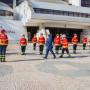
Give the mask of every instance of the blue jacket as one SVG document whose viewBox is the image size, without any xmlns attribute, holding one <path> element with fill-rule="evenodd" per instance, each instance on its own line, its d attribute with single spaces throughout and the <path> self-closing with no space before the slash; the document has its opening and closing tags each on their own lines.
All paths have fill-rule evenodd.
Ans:
<svg viewBox="0 0 90 90">
<path fill-rule="evenodd" d="M 51 36 L 48 36 L 47 40 L 46 41 L 46 49 L 52 49 L 53 48 L 52 41 L 53 41 Z"/>
</svg>

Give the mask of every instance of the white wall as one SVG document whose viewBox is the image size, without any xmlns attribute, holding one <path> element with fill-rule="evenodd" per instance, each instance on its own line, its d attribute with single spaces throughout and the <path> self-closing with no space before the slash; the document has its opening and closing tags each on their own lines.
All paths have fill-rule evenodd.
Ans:
<svg viewBox="0 0 90 90">
<path fill-rule="evenodd" d="M 25 1 L 22 3 L 18 6 L 17 6 L 15 10 L 16 16 L 15 18 L 17 18 L 22 22 L 23 22 L 24 25 L 28 20 L 29 19 L 31 19 L 31 9 L 27 1 Z"/>
<path fill-rule="evenodd" d="M 27 30 L 26 29 L 20 21 L 8 20 L 2 20 L 4 19 L 0 20 L 0 27 L 4 28 L 6 30 L 9 40 L 10 43 L 17 43 L 17 42 L 20 38 L 21 34 L 25 34 L 27 38 Z"/>
</svg>

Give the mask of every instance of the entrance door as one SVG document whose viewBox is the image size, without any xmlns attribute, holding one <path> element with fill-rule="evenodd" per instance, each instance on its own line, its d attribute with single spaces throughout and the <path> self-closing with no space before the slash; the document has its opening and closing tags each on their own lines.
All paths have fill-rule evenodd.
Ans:
<svg viewBox="0 0 90 90">
<path fill-rule="evenodd" d="M 28 39 L 28 41 L 31 41 L 35 33 L 36 35 L 37 31 L 38 29 L 39 31 L 39 27 L 27 27 Z"/>
<path fill-rule="evenodd" d="M 82 29 L 78 29 L 66 28 L 59 28 L 53 27 L 55 28 L 51 27 L 46 27 L 46 29 L 50 29 L 49 30 L 52 35 L 52 36 L 54 40 L 55 35 L 58 34 L 65 34 L 66 35 L 69 42 L 71 42 L 71 38 L 74 36 L 72 35 L 76 33 L 78 36 L 80 42 L 80 36 L 82 32 Z"/>
</svg>

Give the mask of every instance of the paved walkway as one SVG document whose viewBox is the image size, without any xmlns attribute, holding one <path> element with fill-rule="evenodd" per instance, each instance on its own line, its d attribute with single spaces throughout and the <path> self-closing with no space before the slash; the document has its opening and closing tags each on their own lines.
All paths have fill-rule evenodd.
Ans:
<svg viewBox="0 0 90 90">
<path fill-rule="evenodd" d="M 80 50 L 78 50 L 76 55 L 72 54 L 72 58 L 66 58 L 67 56 L 66 54 L 64 58 L 59 58 L 58 59 L 59 55 L 57 55 L 57 59 L 53 59 L 52 55 L 50 54 L 47 60 L 44 60 L 43 57 L 38 54 L 38 52 L 34 52 L 28 45 L 27 54 L 26 56 L 21 56 L 19 51 L 19 53 L 18 54 L 19 48 L 15 49 L 15 48 L 8 51 L 7 58 L 7 62 L 3 63 L 0 63 L 0 90 L 90 90 L 90 54 L 89 50 L 84 50 L 86 51 Z M 70 53 L 72 53 L 72 50 L 70 50 Z"/>
</svg>

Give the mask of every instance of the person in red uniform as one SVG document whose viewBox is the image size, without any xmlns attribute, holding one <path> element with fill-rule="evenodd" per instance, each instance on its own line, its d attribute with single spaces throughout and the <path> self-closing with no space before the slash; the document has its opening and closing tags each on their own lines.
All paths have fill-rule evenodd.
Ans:
<svg viewBox="0 0 90 90">
<path fill-rule="evenodd" d="M 74 34 L 73 38 L 72 39 L 73 49 L 73 53 L 76 54 L 77 45 L 78 43 L 78 39 L 77 34 Z"/>
<path fill-rule="evenodd" d="M 32 39 L 33 46 L 33 50 L 36 50 L 37 38 L 35 33 Z"/>
<path fill-rule="evenodd" d="M 84 35 L 82 38 L 83 48 L 83 50 L 85 50 L 87 41 L 87 39 Z"/>
<path fill-rule="evenodd" d="M 68 44 L 68 41 L 66 37 L 66 35 L 64 35 L 62 41 L 62 53 L 60 57 L 61 59 L 63 57 L 65 50 L 67 53 L 69 58 L 70 57 L 72 56 L 69 54 Z"/>
<path fill-rule="evenodd" d="M 0 58 L 1 62 L 5 62 L 6 52 L 6 51 L 8 44 L 8 37 L 5 30 L 3 29 L 1 29 L 0 32 Z"/>
<path fill-rule="evenodd" d="M 58 33 L 54 39 L 54 43 L 55 49 L 56 54 L 58 54 L 59 49 L 60 45 L 61 41 L 60 43 L 60 37 Z"/>
<path fill-rule="evenodd" d="M 41 32 L 39 39 L 38 37 L 39 50 L 41 56 L 43 53 L 44 46 L 45 42 L 45 38 Z"/>
<path fill-rule="evenodd" d="M 23 34 L 20 39 L 20 40 L 21 51 L 22 55 L 26 55 L 25 54 L 27 43 L 27 39 L 26 39 L 24 34 Z"/>
</svg>

